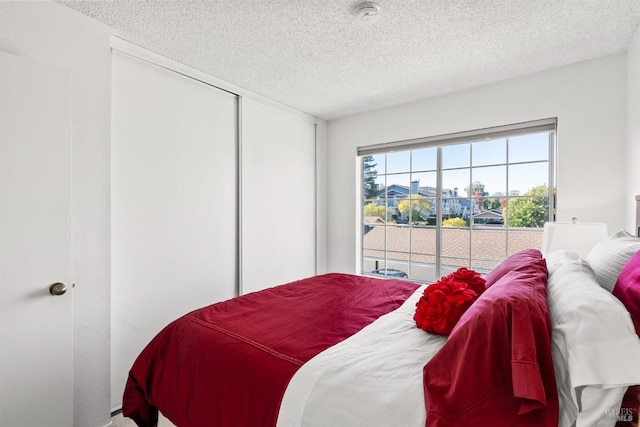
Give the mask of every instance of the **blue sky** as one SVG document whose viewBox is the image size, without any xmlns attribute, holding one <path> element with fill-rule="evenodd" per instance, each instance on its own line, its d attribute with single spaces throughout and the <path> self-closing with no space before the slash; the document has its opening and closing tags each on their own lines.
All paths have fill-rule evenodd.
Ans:
<svg viewBox="0 0 640 427">
<path fill-rule="evenodd" d="M 549 181 L 548 177 L 549 141 L 547 132 L 508 138 L 508 159 L 509 165 L 507 170 L 507 138 L 446 146 L 442 148 L 443 176 L 443 189 L 458 188 L 460 196 L 466 196 L 464 189 L 472 182 L 478 181 L 485 185 L 485 190 L 491 194 L 516 190 L 523 194 L 535 186 L 546 185 Z M 425 148 L 411 151 L 400 151 L 387 154 L 386 171 L 388 175 L 385 184 L 385 167 L 384 154 L 373 155 L 378 175 L 377 183 L 387 185 L 396 184 L 409 186 L 411 181 L 418 179 L 421 186 L 436 186 L 437 148 Z"/>
</svg>

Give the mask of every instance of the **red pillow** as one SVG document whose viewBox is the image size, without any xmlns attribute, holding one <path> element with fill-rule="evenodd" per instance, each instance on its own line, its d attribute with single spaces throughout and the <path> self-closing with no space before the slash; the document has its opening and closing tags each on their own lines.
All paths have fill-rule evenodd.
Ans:
<svg viewBox="0 0 640 427">
<path fill-rule="evenodd" d="M 617 297 L 624 305 L 630 314 L 637 334 L 640 336 L 640 250 L 629 259 L 621 271 L 613 290 L 613 295 Z M 629 387 L 624 397 L 618 416 L 619 421 L 617 422 L 616 427 L 638 427 L 638 420 L 640 408 L 640 386 L 637 385 Z"/>
<path fill-rule="evenodd" d="M 548 272 L 543 258 L 505 274 L 483 293 L 463 315 L 440 351 L 433 356 L 423 369 L 424 394 L 427 413 L 426 427 L 470 425 L 500 427 L 557 427 L 559 415 L 558 397 L 551 353 L 551 329 L 546 298 L 546 283 Z"/>
<path fill-rule="evenodd" d="M 486 287 L 488 288 L 510 271 L 524 268 L 531 263 L 542 259 L 542 253 L 536 249 L 526 249 L 509 257 L 489 272 L 486 276 Z"/>
<path fill-rule="evenodd" d="M 640 251 L 639 251 L 629 259 L 622 269 L 619 275 L 613 290 L 613 295 L 617 297 L 624 305 L 630 314 L 637 334 L 640 336 Z"/>
<path fill-rule="evenodd" d="M 448 335 L 463 314 L 485 290 L 485 279 L 477 272 L 465 268 L 461 268 L 427 287 L 416 305 L 414 317 L 417 327 L 431 333 L 443 335 Z"/>
</svg>

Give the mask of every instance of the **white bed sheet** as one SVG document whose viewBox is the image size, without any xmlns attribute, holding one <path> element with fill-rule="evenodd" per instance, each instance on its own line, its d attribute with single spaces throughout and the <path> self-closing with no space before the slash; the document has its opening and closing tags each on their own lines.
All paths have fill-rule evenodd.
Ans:
<svg viewBox="0 0 640 427">
<path fill-rule="evenodd" d="M 427 333 L 417 328 L 413 319 L 416 304 L 426 286 L 422 286 L 397 309 L 381 317 L 351 337 L 321 353 L 301 367 L 292 379 L 284 395 L 277 423 L 278 427 L 318 426 L 379 427 L 388 426 L 421 427 L 425 425 L 426 417 L 423 386 L 423 367 L 446 342 L 446 337 Z"/>
</svg>

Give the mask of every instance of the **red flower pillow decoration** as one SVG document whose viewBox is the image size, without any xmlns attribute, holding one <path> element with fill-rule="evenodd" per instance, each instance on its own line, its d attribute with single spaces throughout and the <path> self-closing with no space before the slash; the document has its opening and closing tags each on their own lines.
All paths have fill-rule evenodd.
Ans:
<svg viewBox="0 0 640 427">
<path fill-rule="evenodd" d="M 443 335 L 448 335 L 456 324 L 462 315 L 485 290 L 485 279 L 477 272 L 465 268 L 461 268 L 456 271 L 442 278 L 437 282 L 428 286 L 419 300 L 414 317 L 417 327 L 428 332 Z"/>
</svg>

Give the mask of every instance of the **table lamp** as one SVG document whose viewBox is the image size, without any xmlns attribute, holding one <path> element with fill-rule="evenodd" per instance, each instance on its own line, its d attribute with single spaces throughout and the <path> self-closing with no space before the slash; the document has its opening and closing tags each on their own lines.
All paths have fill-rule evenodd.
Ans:
<svg viewBox="0 0 640 427">
<path fill-rule="evenodd" d="M 581 258 L 585 258 L 596 243 L 600 242 L 608 237 L 607 226 L 605 223 L 595 223 L 577 222 L 577 218 L 572 218 L 572 222 L 545 222 L 543 229 L 543 238 L 541 251 L 544 257 L 554 251 L 563 249 L 576 252 Z"/>
</svg>

